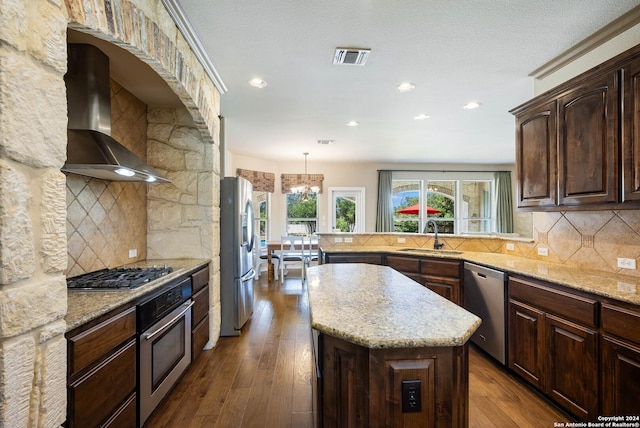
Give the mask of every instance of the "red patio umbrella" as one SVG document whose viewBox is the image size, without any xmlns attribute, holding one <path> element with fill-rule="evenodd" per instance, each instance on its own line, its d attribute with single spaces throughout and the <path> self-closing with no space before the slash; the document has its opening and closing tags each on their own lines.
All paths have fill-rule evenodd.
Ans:
<svg viewBox="0 0 640 428">
<path fill-rule="evenodd" d="M 398 214 L 402 214 L 417 215 L 419 214 L 420 208 L 419 204 L 415 204 L 415 205 L 410 206 L 397 211 Z M 427 214 L 436 214 L 441 212 L 441 211 L 431 207 L 427 206 L 426 208 L 427 210 Z"/>
</svg>

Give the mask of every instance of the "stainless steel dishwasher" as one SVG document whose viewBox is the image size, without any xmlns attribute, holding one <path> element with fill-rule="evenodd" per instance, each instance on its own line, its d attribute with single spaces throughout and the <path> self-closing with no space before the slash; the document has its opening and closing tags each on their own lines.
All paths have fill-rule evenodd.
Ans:
<svg viewBox="0 0 640 428">
<path fill-rule="evenodd" d="M 506 364 L 506 274 L 503 272 L 470 263 L 465 262 L 464 297 L 464 308 L 482 319 L 482 323 L 470 340 L 496 359 L 502 364 Z"/>
</svg>

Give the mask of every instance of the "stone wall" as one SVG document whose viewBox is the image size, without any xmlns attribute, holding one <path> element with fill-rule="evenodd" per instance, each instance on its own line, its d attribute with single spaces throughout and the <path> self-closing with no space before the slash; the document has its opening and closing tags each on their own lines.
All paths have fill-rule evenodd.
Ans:
<svg viewBox="0 0 640 428">
<path fill-rule="evenodd" d="M 65 178 L 60 169 L 66 157 L 66 100 L 63 76 L 66 70 L 66 12 L 61 1 L 32 1 L 0 0 L 0 152 L 0 427 L 59 426 L 66 417 L 66 344 L 65 340 L 66 286 L 64 271 L 66 267 L 66 231 Z"/>
<path fill-rule="evenodd" d="M 187 257 L 213 259 L 212 270 L 219 273 L 218 258 L 212 255 L 219 255 L 219 240 L 211 241 L 212 236 L 219 237 L 219 175 L 213 173 L 216 160 L 217 148 L 203 139 L 188 111 L 184 109 L 148 108 L 148 163 L 173 182 L 172 183 L 149 187 L 147 207 L 147 253 L 149 259 L 166 259 Z M 220 333 L 220 313 L 219 274 L 211 279 L 210 308 L 210 331 L 212 339 L 210 346 L 214 345 Z"/>
<path fill-rule="evenodd" d="M 217 181 L 219 177 L 219 93 L 159 0 L 88 1 L 84 0 L 0 0 L 0 167 L 0 427 L 59 427 L 66 419 L 66 342 L 64 337 L 67 297 L 64 271 L 67 263 L 65 176 L 59 171 L 66 158 L 66 94 L 63 76 L 66 70 L 66 30 L 68 26 L 114 43 L 128 50 L 155 70 L 169 85 L 186 107 L 202 139 L 211 149 L 210 166 L 211 194 L 202 197 L 211 202 L 212 217 L 217 218 Z M 216 229 L 212 225 L 208 236 L 201 237 L 201 254 L 210 253 L 214 263 L 211 273 L 211 284 L 218 284 L 219 273 Z"/>
</svg>

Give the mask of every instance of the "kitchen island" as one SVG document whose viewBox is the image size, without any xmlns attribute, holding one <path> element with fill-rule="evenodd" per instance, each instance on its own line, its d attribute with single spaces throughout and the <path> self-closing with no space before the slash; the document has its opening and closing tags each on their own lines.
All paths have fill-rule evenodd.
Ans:
<svg viewBox="0 0 640 428">
<path fill-rule="evenodd" d="M 308 289 L 314 349 L 314 409 L 317 426 L 433 426 L 462 427 L 468 425 L 468 340 L 480 324 L 479 318 L 388 267 L 363 264 L 330 264 L 309 268 L 308 273 Z"/>
</svg>

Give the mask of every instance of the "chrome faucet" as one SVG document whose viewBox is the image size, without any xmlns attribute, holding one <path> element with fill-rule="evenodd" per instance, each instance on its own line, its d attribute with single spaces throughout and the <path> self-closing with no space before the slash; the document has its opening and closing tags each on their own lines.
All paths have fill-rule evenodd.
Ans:
<svg viewBox="0 0 640 428">
<path fill-rule="evenodd" d="M 432 222 L 434 229 L 434 250 L 438 250 L 444 247 L 444 243 L 439 243 L 438 238 L 438 229 L 437 224 L 435 220 L 428 220 L 425 224 L 424 228 L 423 233 L 427 233 L 428 224 Z"/>
</svg>

